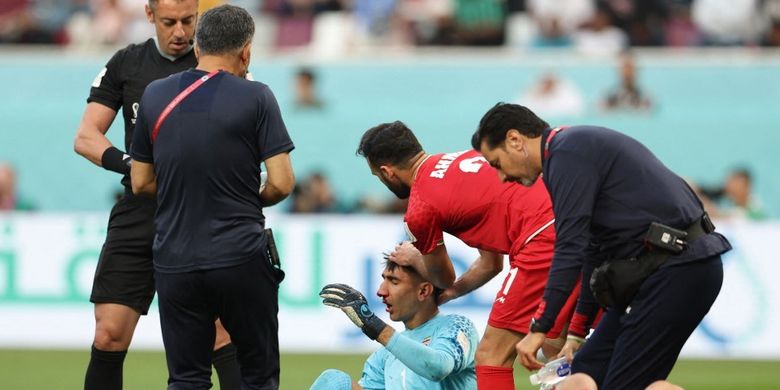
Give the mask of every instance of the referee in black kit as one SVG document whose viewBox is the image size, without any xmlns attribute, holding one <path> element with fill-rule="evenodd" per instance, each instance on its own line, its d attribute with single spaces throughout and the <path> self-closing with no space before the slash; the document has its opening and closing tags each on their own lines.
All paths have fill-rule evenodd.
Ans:
<svg viewBox="0 0 780 390">
<path fill-rule="evenodd" d="M 530 327 L 530 332 L 517 346 L 520 361 L 528 370 L 542 367 L 535 356 L 553 322 L 581 273 L 583 278 L 580 306 L 585 305 L 584 297 L 593 296 L 608 309 L 591 337 L 574 357 L 571 371 L 578 373 L 559 385 L 557 389 L 642 389 L 669 374 L 685 342 L 709 310 L 721 288 L 723 273 L 720 255 L 732 248 L 724 236 L 716 233 L 699 200 L 683 179 L 664 166 L 644 145 L 625 135 L 603 127 L 577 126 L 552 129 L 531 111 L 520 105 L 499 103 L 484 115 L 472 140 L 472 146 L 483 153 L 490 164 L 498 169 L 504 180 L 530 185 L 541 176 L 551 195 L 555 216 L 556 240 L 554 256 L 542 304 Z M 578 307 L 578 311 L 594 315 L 597 307 Z"/>
<path fill-rule="evenodd" d="M 124 126 L 124 150 L 129 150 L 142 92 L 150 82 L 196 66 L 197 62 L 192 47 L 192 42 L 198 17 L 198 0 L 148 0 L 145 10 L 148 21 L 154 25 L 155 37 L 139 44 L 132 44 L 116 52 L 93 81 L 84 114 L 78 129 L 74 145 L 76 152 L 95 164 L 111 171 L 121 174 L 125 193 L 112 209 L 108 224 L 107 236 L 97 265 L 90 299 L 95 305 L 95 330 L 91 356 L 85 377 L 85 390 L 121 389 L 123 380 L 123 363 L 137 324 L 141 315 L 146 315 L 155 293 L 152 257 L 153 223 L 156 206 L 154 199 L 134 196 L 130 188 L 130 157 L 110 142 L 105 135 L 121 107 Z M 217 321 L 217 333 L 213 363 L 223 390 L 237 390 L 241 384 L 235 350 L 225 329 Z"/>
<path fill-rule="evenodd" d="M 237 6 L 223 5 L 204 12 L 196 30 L 198 67 L 149 84 L 142 98 L 132 145 L 132 187 L 134 193 L 157 194 L 158 210 L 155 218 L 154 263 L 163 336 L 169 372 L 168 389 L 205 389 L 211 387 L 210 368 L 215 318 L 219 317 L 230 334 L 237 349 L 244 389 L 278 389 L 279 382 L 278 321 L 278 284 L 283 277 L 283 272 L 270 263 L 262 207 L 278 203 L 292 191 L 295 181 L 288 153 L 294 148 L 274 96 L 266 84 L 244 80 L 249 63 L 254 23 L 247 11 Z M 260 193 L 262 162 L 268 173 L 265 189 Z"/>
</svg>

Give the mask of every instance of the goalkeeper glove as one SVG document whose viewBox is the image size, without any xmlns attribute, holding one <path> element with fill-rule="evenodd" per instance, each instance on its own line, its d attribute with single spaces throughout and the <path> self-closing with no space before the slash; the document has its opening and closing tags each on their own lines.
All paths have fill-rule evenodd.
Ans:
<svg viewBox="0 0 780 390">
<path fill-rule="evenodd" d="M 369 309 L 366 299 L 362 293 L 355 289 L 345 284 L 327 284 L 321 291 L 319 295 L 323 298 L 323 304 L 341 309 L 350 319 L 356 326 L 360 327 L 363 332 L 372 340 L 376 340 L 382 330 L 388 325 L 380 319 Z"/>
</svg>

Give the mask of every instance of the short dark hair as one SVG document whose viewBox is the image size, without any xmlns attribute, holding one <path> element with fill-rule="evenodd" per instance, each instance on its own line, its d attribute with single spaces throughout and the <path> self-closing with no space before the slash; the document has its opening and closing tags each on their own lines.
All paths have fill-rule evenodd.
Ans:
<svg viewBox="0 0 780 390">
<path fill-rule="evenodd" d="M 154 12 L 156 11 L 156 8 L 160 0 L 148 0 L 148 5 L 150 9 Z M 174 0 L 178 3 L 181 3 L 187 0 Z M 198 0 L 195 0 L 196 5 L 198 5 Z"/>
<path fill-rule="evenodd" d="M 407 168 L 411 162 L 411 159 L 423 150 L 419 142 L 413 133 L 403 122 L 396 121 L 391 123 L 384 123 L 376 126 L 366 131 L 362 137 L 358 148 L 356 154 L 364 157 L 373 165 L 378 166 L 387 164 L 403 168 Z"/>
<path fill-rule="evenodd" d="M 296 74 L 299 77 L 307 79 L 310 82 L 314 82 L 316 77 L 314 72 L 312 69 L 308 68 L 299 68 Z"/>
<path fill-rule="evenodd" d="M 420 281 L 427 282 L 417 270 L 412 267 L 408 265 L 402 266 L 391 260 L 386 260 L 385 265 L 386 269 L 392 272 L 399 268 L 403 270 L 407 273 L 412 275 Z M 433 285 L 433 291 L 432 295 L 438 306 L 438 301 L 440 296 L 445 290 Z"/>
<path fill-rule="evenodd" d="M 514 128 L 527 137 L 534 138 L 541 136 L 542 132 L 550 127 L 548 123 L 541 119 L 529 109 L 521 105 L 499 102 L 486 113 L 481 119 L 477 130 L 473 135 L 471 140 L 472 146 L 475 150 L 479 150 L 483 141 L 487 142 L 488 147 L 494 148 L 501 144 L 505 140 L 507 131 Z"/>
<path fill-rule="evenodd" d="M 196 32 L 196 40 L 201 53 L 209 55 L 218 55 L 231 53 L 241 49 L 252 40 L 255 29 L 255 24 L 250 14 L 243 8 L 227 4 L 224 4 L 206 11 L 199 20 Z"/>
<path fill-rule="evenodd" d="M 752 175 L 750 170 L 746 167 L 736 167 L 731 170 L 730 175 L 732 176 L 736 176 L 744 178 L 748 183 L 752 182 Z"/>
</svg>

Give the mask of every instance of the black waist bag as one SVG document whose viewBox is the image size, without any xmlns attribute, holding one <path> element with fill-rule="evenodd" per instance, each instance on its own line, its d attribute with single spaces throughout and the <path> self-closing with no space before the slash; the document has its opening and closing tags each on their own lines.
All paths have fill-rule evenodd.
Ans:
<svg viewBox="0 0 780 390">
<path fill-rule="evenodd" d="M 636 295 L 643 282 L 664 263 L 670 254 L 664 251 L 653 251 L 638 257 L 608 261 L 594 269 L 590 281 L 590 287 L 598 303 L 604 307 L 614 307 L 623 308 L 627 307 Z"/>
<path fill-rule="evenodd" d="M 652 223 L 645 237 L 645 243 L 648 247 L 649 251 L 637 257 L 607 261 L 600 266 L 594 269 L 589 282 L 592 292 L 598 303 L 604 307 L 614 307 L 623 308 L 627 307 L 636 295 L 643 282 L 665 262 L 671 255 L 681 253 L 688 242 L 691 242 L 714 231 L 715 227 L 706 212 L 702 216 L 683 231 L 658 223 Z"/>
</svg>

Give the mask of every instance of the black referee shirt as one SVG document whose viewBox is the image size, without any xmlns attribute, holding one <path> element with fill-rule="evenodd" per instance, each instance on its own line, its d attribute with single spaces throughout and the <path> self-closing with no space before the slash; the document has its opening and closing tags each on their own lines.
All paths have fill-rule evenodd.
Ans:
<svg viewBox="0 0 780 390">
<path fill-rule="evenodd" d="M 115 53 L 93 82 L 87 102 L 97 102 L 117 111 L 122 108 L 125 131 L 125 143 L 124 150 L 129 151 L 141 97 L 147 85 L 153 81 L 194 67 L 198 64 L 193 50 L 173 61 L 163 57 L 160 53 L 155 40 L 151 38 L 142 44 L 131 44 Z M 130 177 L 127 175 L 122 178 L 122 183 L 126 188 L 130 189 Z"/>
<path fill-rule="evenodd" d="M 277 154 L 291 151 L 294 147 L 285 126 L 276 100 L 269 87 L 262 83 L 245 80 L 224 72 L 218 73 L 185 98 L 170 114 L 160 128 L 156 141 L 152 144 L 151 133 L 163 109 L 182 91 L 207 73 L 197 70 L 189 70 L 149 84 L 142 98 L 131 153 L 132 158 L 140 162 L 153 163 L 156 175 L 158 211 L 155 218 L 154 265 L 157 272 L 176 273 L 233 266 L 261 257 L 266 244 L 263 215 L 258 192 L 260 184 L 261 162 Z"/>
<path fill-rule="evenodd" d="M 704 211 L 700 201 L 683 179 L 671 171 L 638 141 L 621 133 L 603 127 L 575 126 L 563 129 L 550 140 L 548 157 L 543 159 L 543 179 L 550 193 L 555 217 L 556 239 L 555 252 L 544 296 L 545 310 L 539 322 L 543 329 L 552 324 L 582 271 L 583 296 L 592 296 L 588 283 L 595 262 L 612 259 L 626 258 L 639 255 L 643 247 L 643 238 L 652 221 L 684 230 L 702 216 Z M 682 254 L 670 258 L 668 264 L 687 262 L 723 253 L 732 247 L 721 234 L 713 233 L 692 242 Z M 551 130 L 542 133 L 542 156 L 545 156 L 545 144 Z M 578 307 L 578 312 L 593 312 L 595 307 Z"/>
</svg>

